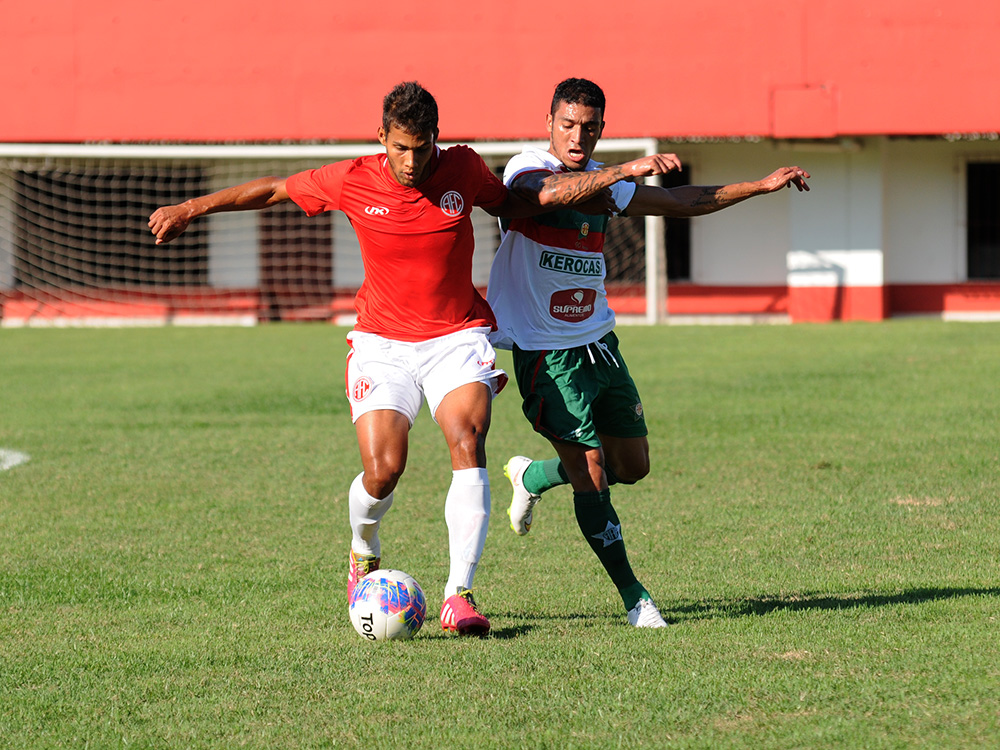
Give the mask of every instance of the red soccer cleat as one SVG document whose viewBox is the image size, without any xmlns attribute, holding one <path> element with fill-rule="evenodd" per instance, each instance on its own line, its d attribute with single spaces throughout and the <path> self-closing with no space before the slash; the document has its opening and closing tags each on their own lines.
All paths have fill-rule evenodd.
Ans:
<svg viewBox="0 0 1000 750">
<path fill-rule="evenodd" d="M 490 630 L 489 620 L 479 612 L 470 589 L 460 589 L 458 593 L 447 598 L 442 606 L 441 615 L 441 625 L 444 630 L 456 631 L 460 635 L 486 636 Z"/>
<path fill-rule="evenodd" d="M 350 556 L 350 561 L 347 586 L 348 598 L 349 604 L 352 599 L 354 588 L 359 580 L 369 573 L 379 569 L 380 563 L 380 559 L 372 555 L 365 555 L 357 554 L 351 549 Z"/>
</svg>

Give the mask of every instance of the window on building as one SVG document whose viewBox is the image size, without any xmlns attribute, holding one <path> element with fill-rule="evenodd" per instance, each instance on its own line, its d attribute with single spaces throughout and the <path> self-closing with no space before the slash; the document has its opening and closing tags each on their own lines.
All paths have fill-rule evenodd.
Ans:
<svg viewBox="0 0 1000 750">
<path fill-rule="evenodd" d="M 665 249 L 668 281 L 689 281 L 691 277 L 690 219 L 682 219 L 672 218 L 665 220 Z M 669 188 L 677 187 L 690 184 L 689 172 L 686 168 L 683 172 L 673 171 L 661 177 L 663 186 Z"/>
<path fill-rule="evenodd" d="M 969 280 L 1000 279 L 1000 162 L 968 163 L 967 170 L 967 276 Z"/>
</svg>

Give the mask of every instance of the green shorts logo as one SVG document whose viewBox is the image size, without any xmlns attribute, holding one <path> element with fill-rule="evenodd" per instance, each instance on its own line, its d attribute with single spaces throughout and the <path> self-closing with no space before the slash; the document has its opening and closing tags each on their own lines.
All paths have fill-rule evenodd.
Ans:
<svg viewBox="0 0 1000 750">
<path fill-rule="evenodd" d="M 540 257 L 539 266 L 544 269 L 562 273 L 584 276 L 598 277 L 603 276 L 604 272 L 603 254 L 597 254 L 592 257 L 580 257 L 548 251 L 544 251 Z"/>
</svg>

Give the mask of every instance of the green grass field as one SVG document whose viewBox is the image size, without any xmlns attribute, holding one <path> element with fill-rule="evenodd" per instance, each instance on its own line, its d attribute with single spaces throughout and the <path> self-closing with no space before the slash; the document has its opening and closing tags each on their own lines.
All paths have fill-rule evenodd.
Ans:
<svg viewBox="0 0 1000 750">
<path fill-rule="evenodd" d="M 0 473 L 0 747 L 355 748 L 979 748 L 1000 746 L 1000 395 L 1000 327 L 910 320 L 871 325 L 618 329 L 643 397 L 654 457 L 651 477 L 613 492 L 634 567 L 673 625 L 662 632 L 627 628 L 620 601 L 576 527 L 567 487 L 544 496 L 531 535 L 519 538 L 507 529 L 504 461 L 515 452 L 547 457 L 552 453 L 524 422 L 513 386 L 497 400 L 489 446 L 494 511 L 476 594 L 495 629 L 487 640 L 443 636 L 436 621 L 448 565 L 442 501 L 450 479 L 444 442 L 426 411 L 413 429 L 409 465 L 382 531 L 384 564 L 414 574 L 428 595 L 428 621 L 413 642 L 369 644 L 353 632 L 346 611 L 347 488 L 360 467 L 343 391 L 344 330 L 313 324 L 252 329 L 0 330 L 0 448 L 30 454 L 31 462 Z"/>
</svg>

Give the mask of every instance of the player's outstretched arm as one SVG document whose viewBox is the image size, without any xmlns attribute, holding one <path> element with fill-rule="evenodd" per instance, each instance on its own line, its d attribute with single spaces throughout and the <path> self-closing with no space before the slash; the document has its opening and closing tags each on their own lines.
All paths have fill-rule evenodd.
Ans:
<svg viewBox="0 0 1000 750">
<path fill-rule="evenodd" d="M 188 200 L 183 203 L 159 208 L 150 217 L 148 224 L 151 231 L 156 237 L 156 245 L 169 242 L 181 234 L 193 219 L 208 214 L 229 211 L 262 209 L 290 199 L 286 189 L 286 178 L 272 177 L 264 177 L 207 195 Z"/>
<path fill-rule="evenodd" d="M 795 186 L 800 192 L 810 190 L 806 180 L 811 177 L 806 171 L 796 166 L 780 168 L 762 180 L 719 186 L 683 186 L 672 188 L 665 188 L 639 185 L 624 213 L 630 216 L 656 215 L 679 218 L 699 216 L 715 212 L 755 196 L 776 192 L 782 188 Z"/>
<path fill-rule="evenodd" d="M 658 154 L 595 170 L 553 173 L 546 171 L 527 172 L 515 179 L 510 189 L 521 197 L 541 207 L 554 208 L 578 204 L 594 197 L 603 190 L 620 181 L 649 176 L 659 175 L 681 169 L 680 161 L 675 154 Z"/>
<path fill-rule="evenodd" d="M 491 215 L 500 218 L 522 218 L 536 216 L 561 207 L 556 205 L 541 206 L 536 202 L 531 201 L 512 190 L 508 190 L 506 200 L 497 206 L 482 208 Z M 612 215 L 617 212 L 617 206 L 609 189 L 605 188 L 593 196 L 573 204 L 574 209 L 590 215 Z"/>
</svg>

